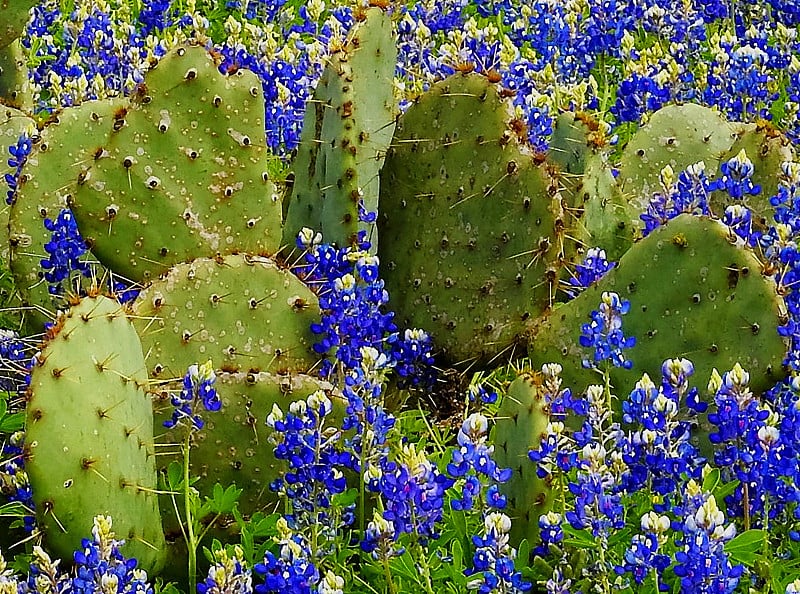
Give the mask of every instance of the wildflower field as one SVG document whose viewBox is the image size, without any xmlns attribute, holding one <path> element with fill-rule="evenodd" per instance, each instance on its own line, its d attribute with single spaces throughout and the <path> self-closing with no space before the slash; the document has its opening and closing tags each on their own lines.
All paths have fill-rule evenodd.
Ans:
<svg viewBox="0 0 800 594">
<path fill-rule="evenodd" d="M 9 0 L 0 4 L 0 161 L 6 200 L 0 217 L 0 594 L 501 593 L 800 593 L 800 228 L 800 4 L 787 0 L 340 0 Z"/>
</svg>

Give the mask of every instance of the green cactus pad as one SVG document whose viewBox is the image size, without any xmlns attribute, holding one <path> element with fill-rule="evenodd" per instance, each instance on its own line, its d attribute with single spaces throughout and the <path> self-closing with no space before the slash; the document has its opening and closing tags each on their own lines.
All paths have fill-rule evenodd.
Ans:
<svg viewBox="0 0 800 594">
<path fill-rule="evenodd" d="M 548 512 L 552 506 L 554 493 L 547 481 L 538 477 L 536 473 L 536 466 L 528 457 L 528 451 L 539 448 L 542 436 L 546 434 L 549 421 L 549 408 L 545 400 L 540 375 L 527 373 L 521 375 L 511 383 L 496 415 L 495 434 L 495 460 L 500 468 L 511 468 L 513 473 L 510 480 L 500 486 L 508 501 L 507 513 L 512 520 L 511 539 L 517 544 L 526 537 L 531 544 L 537 542 L 539 533 L 538 522 L 539 516 Z"/>
<path fill-rule="evenodd" d="M 121 100 L 86 102 L 78 106 L 65 109 L 54 116 L 40 134 L 40 141 L 35 144 L 22 171 L 16 199 L 9 217 L 11 254 L 10 263 L 16 286 L 26 313 L 27 326 L 32 333 L 41 333 L 44 322 L 54 319 L 56 310 L 64 305 L 62 299 L 54 300 L 42 275 L 41 260 L 48 256 L 44 247 L 51 237 L 44 225 L 44 218 L 55 220 L 62 209 L 67 208 L 73 201 L 79 179 L 83 179 L 94 161 L 111 125 L 115 113 L 125 103 Z M 98 277 L 105 274 L 102 267 L 97 266 Z M 90 253 L 86 258 L 95 260 Z"/>
<path fill-rule="evenodd" d="M 613 174 L 606 145 L 606 140 L 598 121 L 583 113 L 563 112 L 555 119 L 553 134 L 548 146 L 547 159 L 558 166 L 560 174 L 561 194 L 565 201 L 567 211 L 574 214 L 574 230 L 570 233 L 577 243 L 585 249 L 592 247 L 602 247 L 610 260 L 617 260 L 632 244 L 638 224 L 638 211 L 624 199 Z"/>
<path fill-rule="evenodd" d="M 98 514 L 113 516 L 116 535 L 126 540 L 122 553 L 138 559 L 140 566 L 149 571 L 159 568 L 164 539 L 156 494 L 156 472 L 153 451 L 153 422 L 152 403 L 146 391 L 148 380 L 140 342 L 127 314 L 116 301 L 100 296 L 84 299 L 60 318 L 32 369 L 26 424 L 26 469 L 30 478 L 39 522 L 43 528 L 49 552 L 56 557 L 71 558 Z"/>
<path fill-rule="evenodd" d="M 394 131 L 396 109 L 393 94 L 393 77 L 398 55 L 390 15 L 379 8 L 371 8 L 365 12 L 364 20 L 356 23 L 343 46 L 334 51 L 308 106 L 297 158 L 294 166 L 295 178 L 293 192 L 289 202 L 283 238 L 284 245 L 294 246 L 296 235 L 305 226 L 322 232 L 324 241 L 342 246 L 351 245 L 359 228 L 367 231 L 375 250 L 377 237 L 372 224 L 359 223 L 358 202 L 362 201 L 366 211 L 377 212 L 379 191 L 379 172 Z"/>
<path fill-rule="evenodd" d="M 26 61 L 27 57 L 18 39 L 4 47 L 0 47 L 0 96 L 4 104 L 32 111 L 33 105 L 32 95 L 29 87 Z"/>
<path fill-rule="evenodd" d="M 660 172 L 667 165 L 671 166 L 676 175 L 690 165 L 700 161 L 705 161 L 707 175 L 712 176 L 719 156 L 730 149 L 741 127 L 727 122 L 713 109 L 694 104 L 665 106 L 653 114 L 648 123 L 640 128 L 629 141 L 622 153 L 617 180 L 625 197 L 640 212 L 644 212 L 653 193 L 660 191 Z"/>
<path fill-rule="evenodd" d="M 588 156 L 586 163 L 586 168 L 577 191 L 583 195 L 582 209 L 583 213 L 576 225 L 575 239 L 584 247 L 600 247 L 604 249 L 610 261 L 616 261 L 629 249 L 639 234 L 640 225 L 639 212 L 634 205 L 624 198 L 605 155 L 600 153 Z"/>
<path fill-rule="evenodd" d="M 118 273 L 136 282 L 157 277 L 178 262 L 188 261 L 196 257 L 239 252 L 272 255 L 280 249 L 281 209 L 279 193 L 267 174 L 268 158 L 264 134 L 264 100 L 260 83 L 254 73 L 242 69 L 232 76 L 221 75 L 212 57 L 202 47 L 180 47 L 167 54 L 146 76 L 144 85 L 108 127 L 109 136 L 76 194 L 73 208 L 78 224 L 100 261 Z"/>
<path fill-rule="evenodd" d="M 11 43 L 18 38 L 30 16 L 30 10 L 38 4 L 37 0 L 2 0 L 0 3 L 0 48 L 6 47 Z"/>
<path fill-rule="evenodd" d="M 785 313 L 785 306 L 772 280 L 762 276 L 760 262 L 750 250 L 735 244 L 728 228 L 716 220 L 682 214 L 634 245 L 621 259 L 617 267 L 575 299 L 555 309 L 535 329 L 529 345 L 529 354 L 535 367 L 548 362 L 560 362 L 564 368 L 564 385 L 579 393 L 599 378 L 598 373 L 581 368 L 582 359 L 591 359 L 592 353 L 578 345 L 582 324 L 589 322 L 590 311 L 598 309 L 602 292 L 613 291 L 631 302 L 630 312 L 623 317 L 623 333 L 636 338 L 636 345 L 624 353 L 634 363 L 631 371 L 612 367 L 611 378 L 620 398 L 626 396 L 645 371 L 652 378 L 661 378 L 661 364 L 667 358 L 684 357 L 694 362 L 696 382 L 705 386 L 713 368 L 729 370 L 737 361 L 750 372 L 752 390 L 766 390 L 779 378 L 786 345 L 775 329 Z"/>
<path fill-rule="evenodd" d="M 307 371 L 319 360 L 311 348 L 315 338 L 310 330 L 311 323 L 319 320 L 320 312 L 316 296 L 288 270 L 282 270 L 270 259 L 256 256 L 230 255 L 218 260 L 202 258 L 176 266 L 166 275 L 141 292 L 133 306 L 137 319 L 135 323 L 141 337 L 151 375 L 160 378 L 182 376 L 190 365 L 210 358 L 218 368 L 231 371 L 252 370 L 276 372 Z"/>
<path fill-rule="evenodd" d="M 450 362 L 486 362 L 503 352 L 509 354 L 517 336 L 524 330 L 526 320 L 542 313 L 553 301 L 562 265 L 568 249 L 567 225 L 558 190 L 558 182 L 544 166 L 537 166 L 527 147 L 518 139 L 511 107 L 499 95 L 498 88 L 481 75 L 456 75 L 433 86 L 401 117 L 381 175 L 379 228 L 381 272 L 401 325 L 425 328 Z"/>
<path fill-rule="evenodd" d="M 587 157 L 597 150 L 591 144 L 592 131 L 587 123 L 587 117 L 579 115 L 573 112 L 563 112 L 556 117 L 553 124 L 553 132 L 549 142 L 547 155 L 549 160 L 557 165 L 562 173 L 581 176 L 585 170 Z"/>
</svg>

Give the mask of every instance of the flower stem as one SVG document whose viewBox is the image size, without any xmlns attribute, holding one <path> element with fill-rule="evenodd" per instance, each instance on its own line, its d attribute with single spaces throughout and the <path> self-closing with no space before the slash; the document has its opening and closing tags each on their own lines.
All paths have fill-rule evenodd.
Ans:
<svg viewBox="0 0 800 594">
<path fill-rule="evenodd" d="M 390 594 L 397 594 L 397 591 L 393 581 L 392 575 L 389 564 L 389 555 L 385 553 L 381 555 L 382 564 L 385 578 Z"/>
<path fill-rule="evenodd" d="M 184 500 L 187 544 L 188 554 L 188 565 L 189 593 L 194 594 L 196 590 L 197 541 L 194 529 L 194 519 L 192 515 L 192 507 L 190 487 L 190 453 L 191 431 L 187 431 L 187 435 L 183 445 L 184 463 L 183 473 L 184 489 Z"/>
</svg>

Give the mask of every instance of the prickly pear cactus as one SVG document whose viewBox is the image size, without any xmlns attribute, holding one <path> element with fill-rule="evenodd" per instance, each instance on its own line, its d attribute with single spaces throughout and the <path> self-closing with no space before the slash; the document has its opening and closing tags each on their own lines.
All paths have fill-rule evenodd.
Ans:
<svg viewBox="0 0 800 594">
<path fill-rule="evenodd" d="M 542 436 L 546 434 L 549 421 L 549 404 L 545 400 L 545 394 L 540 373 L 523 373 L 511 383 L 497 413 L 494 432 L 495 438 L 495 460 L 500 467 L 513 469 L 511 478 L 501 486 L 501 491 L 506 495 L 508 503 L 507 512 L 512 519 L 512 538 L 517 544 L 526 537 L 531 544 L 537 542 L 539 533 L 538 524 L 539 517 L 551 509 L 554 497 L 554 491 L 545 479 L 538 478 L 535 466 L 528 457 L 529 450 L 539 448 Z"/>
<path fill-rule="evenodd" d="M 22 171 L 16 198 L 9 217 L 11 254 L 10 266 L 25 312 L 30 333 L 41 333 L 44 322 L 52 320 L 57 309 L 62 306 L 61 301 L 54 301 L 42 276 L 41 260 L 46 256 L 45 244 L 50 240 L 51 235 L 44 225 L 44 219 L 56 220 L 61 210 L 72 204 L 79 185 L 85 178 L 114 119 L 114 115 L 124 104 L 123 100 L 88 101 L 78 106 L 65 109 L 54 116 L 40 134 L 40 141 L 35 143 Z M 97 268 L 98 277 L 104 274 L 102 267 Z"/>
<path fill-rule="evenodd" d="M 632 203 L 624 199 L 611 168 L 607 146 L 607 139 L 600 123 L 587 114 L 564 112 L 555 119 L 554 128 L 547 155 L 548 159 L 559 167 L 562 188 L 561 193 L 567 204 L 568 210 L 574 213 L 576 220 L 572 234 L 577 243 L 585 248 L 602 247 L 610 260 L 617 260 L 632 244 L 639 226 L 638 212 Z"/>
<path fill-rule="evenodd" d="M 611 377 L 618 394 L 628 394 L 643 373 L 659 378 L 663 360 L 672 357 L 685 357 L 693 361 L 697 381 L 706 381 L 713 368 L 730 370 L 737 361 L 750 370 L 753 391 L 768 389 L 780 376 L 786 345 L 776 329 L 785 313 L 785 306 L 772 280 L 762 275 L 761 263 L 750 250 L 736 244 L 728 227 L 710 218 L 681 215 L 653 232 L 636 244 L 621 258 L 617 267 L 575 299 L 555 309 L 533 330 L 528 352 L 535 368 L 547 362 L 560 362 L 564 367 L 564 384 L 579 393 L 598 379 L 596 372 L 582 369 L 581 361 L 592 356 L 578 344 L 582 325 L 589 322 L 589 312 L 598 309 L 602 292 L 613 291 L 631 302 L 630 312 L 623 317 L 623 333 L 637 338 L 636 346 L 624 352 L 634 365 L 630 371 L 612 367 Z"/>
<path fill-rule="evenodd" d="M 653 114 L 648 123 L 640 128 L 629 141 L 622 153 L 617 180 L 627 201 L 631 202 L 639 212 L 644 212 L 651 196 L 660 190 L 660 174 L 665 165 L 670 165 L 676 173 L 699 161 L 705 161 L 709 177 L 715 172 L 711 169 L 717 162 L 719 156 L 730 149 L 742 127 L 727 121 L 711 108 L 693 104 L 665 106 Z"/>
<path fill-rule="evenodd" d="M 33 100 L 28 83 L 27 57 L 20 44 L 19 40 L 15 40 L 8 45 L 0 48 L 0 97 L 5 105 L 32 110 L 33 106 Z"/>
<path fill-rule="evenodd" d="M 281 205 L 277 189 L 267 174 L 267 153 L 264 134 L 264 100 L 259 80 L 252 72 L 241 70 L 230 76 L 221 75 L 213 58 L 201 47 L 179 47 L 165 56 L 145 78 L 144 85 L 134 92 L 129 104 L 115 114 L 88 172 L 82 177 L 73 207 L 78 225 L 100 261 L 128 279 L 140 281 L 157 277 L 175 264 L 198 257 L 239 252 L 274 255 L 281 247 Z"/>
<path fill-rule="evenodd" d="M 365 211 L 376 212 L 378 207 L 379 172 L 394 131 L 396 109 L 393 94 L 393 79 L 397 58 L 397 50 L 390 15 L 380 8 L 375 7 L 366 11 L 363 21 L 356 23 L 342 46 L 335 48 L 306 111 L 302 135 L 294 167 L 295 181 L 287 212 L 283 238 L 284 245 L 293 246 L 298 233 L 305 226 L 322 232 L 326 241 L 343 247 L 352 244 L 359 229 L 366 230 L 374 248 L 378 246 L 373 224 L 359 223 L 359 203 Z"/>
<path fill-rule="evenodd" d="M 39 3 L 35 0 L 2 0 L 0 3 L 0 48 L 5 47 L 18 38 L 22 30 L 29 18 L 31 9 Z"/>
<path fill-rule="evenodd" d="M 537 165 L 530 151 L 517 135 L 522 129 L 508 104 L 500 96 L 498 87 L 481 75 L 456 75 L 435 85 L 401 117 L 382 171 L 379 223 L 381 272 L 399 321 L 407 326 L 425 328 L 450 362 L 486 362 L 504 352 L 508 353 L 528 320 L 539 316 L 553 301 L 562 265 L 573 247 L 566 238 L 571 222 L 561 206 L 557 180 L 544 166 Z"/>
<path fill-rule="evenodd" d="M 165 378 L 182 377 L 189 365 L 211 358 L 216 366 L 228 371 L 267 371 L 274 372 L 307 371 L 319 360 L 310 347 L 315 342 L 309 326 L 320 317 L 317 297 L 288 270 L 281 270 L 271 259 L 246 255 L 231 255 L 217 260 L 204 258 L 177 265 L 166 275 L 141 292 L 133 307 L 137 319 L 135 323 L 147 355 L 147 365 L 152 377 Z"/>
<path fill-rule="evenodd" d="M 32 486 L 39 522 L 45 532 L 48 549 L 55 556 L 70 559 L 97 514 L 112 515 L 117 535 L 127 540 L 122 552 L 138 559 L 143 569 L 152 570 L 160 568 L 164 539 L 156 494 L 156 474 L 153 447 L 153 417 L 151 401 L 146 391 L 148 380 L 140 342 L 127 314 L 116 301 L 100 296 L 84 299 L 58 320 L 32 370 L 26 425 L 26 467 Z"/>
<path fill-rule="evenodd" d="M 563 174 L 570 174 L 565 177 L 565 183 L 569 183 L 571 176 L 578 177 L 585 172 L 587 157 L 599 148 L 599 138 L 596 133 L 598 123 L 589 116 L 572 112 L 563 112 L 554 119 L 553 126 L 553 132 L 549 140 L 547 155 L 551 162 L 555 163 Z"/>
</svg>

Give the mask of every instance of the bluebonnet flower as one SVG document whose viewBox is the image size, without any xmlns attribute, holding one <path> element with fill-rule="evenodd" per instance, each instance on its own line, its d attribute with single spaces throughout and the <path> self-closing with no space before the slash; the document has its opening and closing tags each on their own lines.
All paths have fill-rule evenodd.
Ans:
<svg viewBox="0 0 800 594">
<path fill-rule="evenodd" d="M 584 367 L 595 367 L 604 361 L 609 361 L 616 367 L 622 367 L 628 369 L 632 366 L 632 362 L 624 357 L 623 349 L 634 347 L 636 337 L 625 337 L 622 328 L 622 315 L 628 313 L 631 303 L 627 300 L 622 300 L 616 292 L 603 292 L 599 309 L 591 311 L 591 322 L 583 325 L 580 340 L 580 346 L 594 349 L 593 360 L 583 360 Z"/>
<path fill-rule="evenodd" d="M 728 226 L 736 235 L 740 237 L 749 245 L 754 245 L 757 241 L 757 235 L 754 236 L 752 214 L 750 209 L 741 204 L 733 204 L 726 207 L 722 217 L 722 222 Z"/>
<path fill-rule="evenodd" d="M 480 406 L 486 404 L 492 404 L 496 402 L 498 398 L 497 392 L 493 390 L 487 390 L 486 386 L 482 383 L 471 383 L 467 389 L 467 396 L 470 403 L 476 403 Z"/>
<path fill-rule="evenodd" d="M 50 293 L 55 295 L 63 293 L 63 281 L 71 278 L 72 272 L 76 272 L 82 277 L 91 277 L 91 269 L 88 263 L 81 259 L 87 252 L 86 244 L 79 231 L 72 212 L 68 209 L 62 209 L 55 222 L 48 218 L 44 219 L 44 227 L 51 232 L 51 237 L 44 247 L 50 257 L 41 260 L 41 266 L 45 270 L 44 277 L 47 282 Z"/>
<path fill-rule="evenodd" d="M 537 464 L 537 477 L 544 478 L 554 474 L 561 475 L 569 472 L 578 466 L 578 457 L 574 439 L 566 427 L 565 422 L 568 415 L 574 415 L 587 416 L 589 407 L 585 399 L 581 398 L 573 398 L 570 388 L 561 389 L 562 381 L 560 376 L 562 368 L 558 363 L 544 364 L 542 370 L 545 403 L 549 406 L 550 418 L 546 432 L 542 438 L 538 449 L 530 451 L 528 455 L 530 460 Z"/>
<path fill-rule="evenodd" d="M 348 371 L 341 389 L 346 401 L 345 415 L 341 426 L 342 430 L 349 433 L 344 440 L 343 462 L 352 470 L 366 476 L 376 469 L 385 458 L 389 450 L 388 441 L 389 432 L 395 425 L 395 417 L 384 408 L 384 390 L 386 378 L 392 364 L 387 356 L 372 347 L 361 347 L 361 365 Z"/>
<path fill-rule="evenodd" d="M 253 590 L 252 583 L 252 572 L 241 559 L 243 553 L 238 544 L 231 555 L 224 549 L 214 550 L 213 555 L 213 563 L 209 569 L 206 579 L 197 585 L 197 594 L 252 594 Z"/>
<path fill-rule="evenodd" d="M 775 80 L 775 74 L 770 72 L 771 66 L 767 52 L 764 50 L 765 40 L 749 35 L 756 29 L 749 29 L 740 37 L 721 36 L 710 48 L 715 54 L 707 69 L 706 85 L 702 93 L 703 103 L 710 106 L 718 106 L 730 121 L 744 121 L 756 118 L 770 119 L 769 104 L 777 98 L 777 94 L 770 90 L 770 80 Z"/>
<path fill-rule="evenodd" d="M 337 575 L 332 570 L 327 570 L 325 576 L 323 576 L 318 589 L 318 594 L 344 594 L 344 589 L 345 582 L 343 578 Z"/>
<path fill-rule="evenodd" d="M 0 550 L 0 592 L 7 594 L 16 594 L 24 589 L 25 585 L 20 582 L 20 578 L 15 574 L 14 570 L 9 568 L 5 559 Z"/>
<path fill-rule="evenodd" d="M 761 186 L 753 183 L 751 178 L 755 168 L 743 149 L 734 157 L 720 164 L 720 175 L 715 181 L 715 189 L 727 191 L 732 198 L 741 199 L 748 195 L 758 195 L 761 191 Z"/>
<path fill-rule="evenodd" d="M 424 546 L 429 540 L 439 538 L 439 523 L 443 516 L 444 497 L 446 490 L 453 485 L 453 480 L 441 473 L 427 458 L 423 452 L 418 452 L 413 444 L 405 444 L 399 455 L 399 460 L 386 460 L 375 472 L 376 476 L 372 477 L 368 486 L 371 491 L 379 493 L 384 505 L 383 518 L 392 523 L 395 530 L 395 541 L 404 533 L 414 535 L 417 541 Z"/>
<path fill-rule="evenodd" d="M 18 581 L 18 592 L 30 594 L 49 594 L 58 593 L 93 594 L 98 591 L 107 594 L 153 594 L 153 589 L 144 570 L 138 568 L 136 559 L 124 557 L 119 550 L 125 541 L 114 539 L 115 535 L 112 529 L 112 518 L 100 515 L 95 517 L 91 540 L 87 538 L 82 539 L 80 548 L 73 554 L 73 568 L 72 575 L 62 572 L 59 567 L 60 560 L 53 561 L 47 553 L 39 546 L 34 546 L 32 558 L 28 576 L 25 582 Z M 13 580 L 5 568 L 5 564 L 0 555 L 0 591 L 11 592 L 3 588 Z"/>
<path fill-rule="evenodd" d="M 652 534 L 646 533 L 634 535 L 631 540 L 631 544 L 624 554 L 623 565 L 615 566 L 615 570 L 618 574 L 631 573 L 636 584 L 640 585 L 655 572 L 659 576 L 671 564 L 670 556 L 658 553 L 659 545 L 657 538 Z M 660 591 L 669 591 L 669 586 L 660 582 Z"/>
<path fill-rule="evenodd" d="M 693 364 L 685 359 L 669 359 L 662 364 L 662 384 L 657 387 L 647 374 L 643 375 L 629 395 L 622 403 L 623 420 L 630 428 L 620 444 L 624 460 L 630 470 L 624 479 L 626 491 L 633 492 L 645 487 L 650 491 L 662 495 L 675 491 L 686 475 L 697 479 L 703 461 L 694 445 L 690 442 L 691 432 L 696 414 L 706 411 L 707 405 L 699 399 L 697 388 L 689 388 L 688 379 L 694 372 Z"/>
<path fill-rule="evenodd" d="M 8 502 L 19 502 L 24 506 L 27 512 L 23 519 L 23 527 L 28 533 L 33 532 L 35 525 L 33 491 L 24 464 L 24 441 L 25 435 L 23 431 L 16 431 L 7 437 L 0 445 L 0 481 L 3 485 L 2 495 Z"/>
<path fill-rule="evenodd" d="M 364 536 L 360 543 L 360 548 L 371 555 L 373 559 L 380 560 L 387 560 L 393 557 L 401 555 L 405 552 L 405 548 L 396 542 L 397 534 L 393 522 L 389 521 L 378 511 L 374 510 L 372 519 L 366 528 Z"/>
<path fill-rule="evenodd" d="M 362 346 L 382 350 L 386 339 L 397 330 L 393 321 L 393 313 L 384 313 L 382 309 L 388 301 L 388 294 L 378 276 L 378 259 L 367 252 L 369 245 L 364 238 L 364 231 L 359 233 L 360 239 L 356 249 L 346 248 L 339 249 L 320 243 L 321 239 L 312 230 L 302 230 L 298 237 L 298 247 L 305 250 L 304 263 L 296 267 L 299 275 L 312 287 L 317 287 L 322 317 L 320 323 L 312 325 L 312 331 L 322 337 L 313 347 L 320 354 L 330 354 L 332 358 L 325 358 L 321 372 L 324 377 L 330 377 L 332 373 L 359 367 Z M 412 355 L 418 357 L 418 349 Z"/>
<path fill-rule="evenodd" d="M 570 288 L 566 291 L 569 296 L 574 298 L 578 293 L 596 282 L 604 276 L 607 272 L 615 267 L 617 263 L 608 261 L 606 255 L 605 250 L 597 247 L 593 247 L 588 250 L 582 262 L 576 266 L 575 272 L 569 280 Z"/>
<path fill-rule="evenodd" d="M 736 535 L 734 524 L 725 525 L 725 516 L 718 507 L 714 496 L 702 490 L 692 479 L 686 485 L 683 504 L 679 508 L 684 536 L 678 542 L 683 546 L 675 555 L 674 573 L 680 578 L 680 592 L 687 594 L 693 593 L 704 594 L 730 594 L 735 590 L 745 566 L 732 564 L 728 554 L 724 551 L 724 545 Z"/>
<path fill-rule="evenodd" d="M 600 442 L 584 446 L 579 455 L 579 464 L 576 479 L 569 484 L 569 490 L 575 497 L 574 509 L 566 512 L 565 518 L 574 529 L 589 528 L 593 536 L 605 543 L 612 529 L 621 529 L 624 525 L 624 511 L 621 502 L 621 496 L 614 487 L 618 482 L 621 470 L 614 467 L 622 462 L 614 459 L 614 452 L 608 451 Z"/>
<path fill-rule="evenodd" d="M 484 517 L 483 536 L 475 535 L 471 538 L 476 549 L 473 558 L 473 566 L 463 571 L 466 575 L 473 578 L 467 582 L 468 589 L 475 590 L 481 594 L 489 594 L 495 592 L 515 594 L 531 590 L 532 584 L 523 580 L 520 572 L 516 570 L 514 562 L 516 551 L 510 546 L 508 534 L 511 527 L 511 520 L 505 514 L 498 512 L 490 512 Z"/>
<path fill-rule="evenodd" d="M 536 556 L 545 557 L 549 554 L 551 545 L 560 545 L 564 538 L 564 532 L 562 527 L 563 519 L 562 515 L 551 510 L 547 513 L 540 516 L 538 522 L 541 543 L 536 546 L 533 551 Z"/>
<path fill-rule="evenodd" d="M 18 139 L 16 143 L 8 147 L 8 151 L 11 156 L 7 161 L 9 166 L 14 168 L 14 172 L 5 174 L 5 181 L 9 188 L 6 199 L 6 204 L 10 205 L 15 202 L 18 185 L 20 178 L 21 172 L 32 149 L 32 141 L 27 133 L 23 133 Z"/>
<path fill-rule="evenodd" d="M 288 467 L 283 474 L 270 485 L 271 489 L 285 496 L 289 505 L 289 512 L 286 518 L 293 530 L 315 531 L 320 538 L 315 540 L 321 550 L 327 550 L 341 525 L 349 523 L 352 510 L 345 510 L 345 517 L 336 516 L 339 510 L 332 506 L 332 498 L 346 489 L 347 485 L 343 472 L 349 465 L 349 455 L 339 453 L 337 445 L 341 433 L 334 428 L 327 427 L 325 423 L 332 410 L 332 402 L 324 392 L 320 390 L 308 396 L 306 400 L 294 401 L 285 415 L 276 404 L 267 418 L 267 424 L 273 431 L 270 438 L 275 445 L 275 458 L 286 461 Z"/>
<path fill-rule="evenodd" d="M 32 353 L 34 349 L 29 340 L 21 337 L 16 331 L 0 329 L 0 389 L 16 394 L 23 395 L 30 381 L 30 370 L 32 363 Z"/>
<path fill-rule="evenodd" d="M 131 593 L 152 594 L 152 587 L 147 581 L 147 573 L 137 567 L 137 561 L 131 558 L 127 559 L 120 554 L 119 547 L 125 542 L 114 539 L 112 528 L 112 518 L 105 516 L 98 516 L 94 518 L 93 539 L 82 539 L 82 548 L 74 552 L 75 576 L 72 580 L 71 590 L 77 594 L 93 594 L 97 590 L 114 594 Z"/>
<path fill-rule="evenodd" d="M 204 428 L 204 422 L 199 412 L 201 404 L 206 411 L 214 412 L 220 410 L 222 404 L 214 387 L 216 379 L 211 360 L 199 366 L 197 364 L 190 366 L 183 378 L 183 386 L 181 392 L 172 396 L 171 401 L 175 409 L 171 419 L 164 421 L 164 427 L 171 428 L 185 420 L 189 423 L 190 429 L 197 430 Z"/>
<path fill-rule="evenodd" d="M 800 594 L 800 578 L 790 583 L 786 586 L 785 594 Z"/>
<path fill-rule="evenodd" d="M 626 78 L 621 81 L 617 90 L 617 101 L 610 109 L 611 114 L 616 118 L 616 123 L 620 124 L 626 122 L 639 122 L 644 114 L 654 112 L 670 100 L 670 93 L 668 89 L 657 82 L 653 76 L 644 76 L 634 72 L 630 77 Z"/>
<path fill-rule="evenodd" d="M 480 496 L 483 490 L 482 477 L 492 482 L 491 490 L 492 500 L 486 502 L 491 508 L 503 509 L 506 504 L 506 498 L 497 492 L 496 484 L 506 482 L 511 476 L 512 472 L 510 468 L 499 468 L 492 458 L 494 446 L 487 443 L 489 426 L 487 418 L 479 413 L 472 413 L 462 424 L 457 437 L 458 448 L 452 450 L 451 461 L 447 466 L 447 472 L 452 478 L 464 478 L 460 498 L 451 499 L 451 506 L 457 510 L 468 510 L 473 509 L 475 499 Z"/>
<path fill-rule="evenodd" d="M 800 461 L 797 456 L 800 451 L 800 434 L 794 425 L 798 418 L 797 395 L 793 382 L 782 382 L 761 399 L 752 393 L 748 385 L 749 375 L 738 365 L 721 377 L 714 373 L 709 384 L 717 410 L 708 416 L 715 429 L 708 437 L 717 447 L 714 457 L 724 480 L 739 480 L 735 491 L 726 498 L 728 514 L 742 516 L 746 527 L 759 526 L 767 530 L 774 523 L 789 526 L 790 534 L 800 517 L 797 505 L 800 500 Z"/>
<path fill-rule="evenodd" d="M 267 551 L 263 562 L 255 565 L 252 570 L 263 578 L 263 583 L 259 583 L 253 588 L 256 594 L 282 593 L 311 594 L 320 580 L 319 572 L 312 559 L 308 541 L 301 533 L 296 533 L 291 530 L 284 518 L 278 518 L 278 540 L 279 552 L 277 556 L 271 551 Z"/>
<path fill-rule="evenodd" d="M 581 591 L 573 593 L 571 589 L 572 584 L 572 580 L 564 577 L 561 568 L 555 567 L 551 578 L 547 580 L 545 587 L 547 594 L 581 594 Z"/>
<path fill-rule="evenodd" d="M 392 347 L 388 357 L 395 362 L 394 371 L 400 378 L 399 387 L 429 387 L 433 385 L 436 379 L 436 372 L 434 367 L 433 348 L 431 337 L 422 329 L 407 329 L 402 333 L 393 334 L 388 337 L 387 342 Z"/>
<path fill-rule="evenodd" d="M 646 236 L 656 228 L 683 213 L 706 215 L 710 214 L 709 200 L 710 194 L 717 186 L 705 176 L 705 163 L 701 161 L 688 167 L 678 175 L 676 181 L 674 171 L 670 165 L 665 166 L 660 175 L 662 190 L 655 193 L 649 202 L 645 213 L 640 215 L 641 220 L 646 224 L 642 234 Z"/>
</svg>

